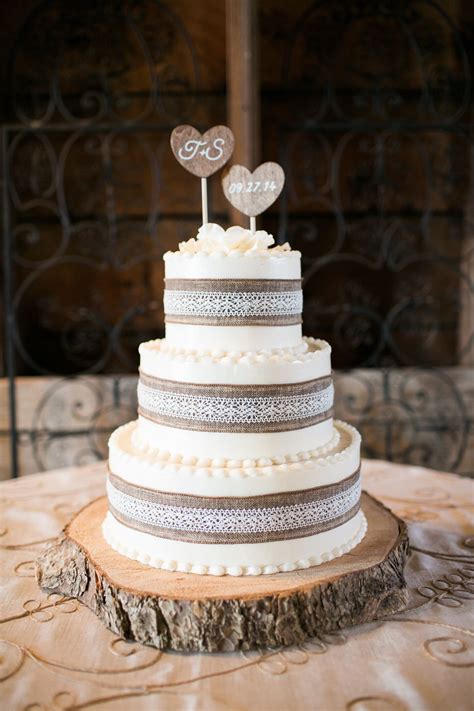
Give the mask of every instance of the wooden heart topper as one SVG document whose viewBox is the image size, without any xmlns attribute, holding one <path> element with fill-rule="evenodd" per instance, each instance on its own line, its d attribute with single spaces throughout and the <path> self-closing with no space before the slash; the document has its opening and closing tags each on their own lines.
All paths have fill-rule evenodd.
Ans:
<svg viewBox="0 0 474 711">
<path fill-rule="evenodd" d="M 255 217 L 264 211 L 273 204 L 280 194 L 283 188 L 285 179 L 284 172 L 279 164 L 272 162 L 262 163 L 252 174 L 246 167 L 239 165 L 234 165 L 222 180 L 223 190 L 228 201 L 241 212 L 250 217 Z"/>
<path fill-rule="evenodd" d="M 231 157 L 234 147 L 234 137 L 231 130 L 225 126 L 215 126 L 202 134 L 196 129 L 189 125 L 183 125 L 175 128 L 172 133 L 170 141 L 172 150 L 179 163 L 187 170 L 198 177 L 207 178 L 221 168 Z"/>
</svg>

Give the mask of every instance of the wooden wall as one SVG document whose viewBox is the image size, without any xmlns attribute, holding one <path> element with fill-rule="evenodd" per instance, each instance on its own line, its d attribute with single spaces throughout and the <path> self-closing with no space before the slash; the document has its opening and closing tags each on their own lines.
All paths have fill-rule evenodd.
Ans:
<svg viewBox="0 0 474 711">
<path fill-rule="evenodd" d="M 303 251 L 305 280 L 305 331 L 331 341 L 335 367 L 352 371 L 340 378 L 340 413 L 366 429 L 366 453 L 468 472 L 473 470 L 470 369 L 474 362 L 472 217 L 474 213 L 472 127 L 469 66 L 473 67 L 473 12 L 469 5 L 459 0 L 443 2 L 445 16 L 429 3 L 399 4 L 388 14 L 383 1 L 364 14 L 356 2 L 313 3 L 309 0 L 261 0 L 257 4 L 258 74 L 250 98 L 261 105 L 251 155 L 281 161 L 287 172 L 285 196 L 258 221 L 260 225 Z M 7 128 L 8 210 L 11 221 L 12 261 L 18 415 L 21 473 L 103 454 L 107 431 L 131 415 L 138 342 L 163 335 L 162 253 L 195 233 L 200 221 L 199 183 L 176 163 L 167 145 L 171 127 L 184 121 L 203 127 L 224 122 L 246 102 L 228 102 L 229 76 L 239 92 L 239 58 L 232 29 L 223 0 L 115 3 L 20 0 L 12 5 L 0 29 L 0 117 Z M 210 179 L 210 219 L 226 224 L 228 211 L 217 176 Z M 49 119 L 42 121 L 54 75 L 68 115 L 57 104 Z M 0 445 L 4 453 L 8 433 L 5 380 L 1 383 Z M 147 54 L 126 22 L 120 13 L 128 13 L 143 39 Z M 417 368 L 408 393 L 400 389 L 408 368 Z M 55 379 L 87 372 L 86 385 Z M 103 76 L 107 77 L 107 106 L 102 113 Z M 370 406 L 357 411 L 364 392 L 370 393 Z M 227 1 L 229 6 L 252 9 L 252 2 Z M 436 407 L 441 414 L 440 436 L 436 440 Z M 414 430 L 423 446 L 412 446 Z M 9 466 L 6 453 L 2 459 L 4 476 Z"/>
</svg>

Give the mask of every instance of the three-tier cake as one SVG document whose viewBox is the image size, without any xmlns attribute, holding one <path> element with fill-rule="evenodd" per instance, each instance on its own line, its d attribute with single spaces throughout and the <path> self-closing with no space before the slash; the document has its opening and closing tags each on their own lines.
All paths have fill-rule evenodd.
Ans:
<svg viewBox="0 0 474 711">
<path fill-rule="evenodd" d="M 165 297 L 166 338 L 141 344 L 138 419 L 115 430 L 110 440 L 108 493 L 109 511 L 102 527 L 107 542 L 122 555 L 165 570 L 214 575 L 256 575 L 290 571 L 315 565 L 346 553 L 363 539 L 367 525 L 360 504 L 360 436 L 352 426 L 333 420 L 334 391 L 331 376 L 330 346 L 324 341 L 302 337 L 301 254 L 287 245 L 273 246 L 272 236 L 235 227 L 226 230 L 209 223 L 200 229 L 197 238 L 181 244 L 178 251 L 165 254 Z"/>
</svg>

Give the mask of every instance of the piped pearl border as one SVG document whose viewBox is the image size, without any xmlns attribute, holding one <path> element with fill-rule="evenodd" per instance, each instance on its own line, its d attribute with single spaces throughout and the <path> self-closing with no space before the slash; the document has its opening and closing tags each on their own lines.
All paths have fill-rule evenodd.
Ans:
<svg viewBox="0 0 474 711">
<path fill-rule="evenodd" d="M 166 339 L 157 339 L 144 342 L 139 346 L 139 353 L 150 355 L 157 359 L 171 361 L 191 363 L 217 363 L 228 364 L 233 363 L 241 365 L 259 364 L 263 367 L 267 367 L 271 364 L 298 364 L 330 356 L 332 347 L 325 341 L 309 337 L 302 337 L 303 344 L 294 348 L 268 349 L 257 351 L 226 351 L 219 349 L 206 349 L 200 350 L 188 349 L 168 343 Z"/>
<path fill-rule="evenodd" d="M 183 474 L 201 477 L 230 478 L 267 477 L 279 473 L 294 472 L 306 467 L 324 469 L 351 459 L 359 451 L 361 438 L 357 430 L 343 421 L 334 421 L 334 436 L 328 443 L 317 449 L 283 457 L 275 457 L 271 459 L 245 460 L 215 459 L 203 459 L 179 454 L 173 455 L 169 451 L 151 450 L 146 447 L 137 447 L 136 441 L 137 421 L 132 421 L 114 431 L 109 441 L 111 460 L 120 465 L 120 470 L 126 470 L 127 466 L 134 466 L 138 460 L 142 465 L 154 469 L 158 468 L 164 474 L 178 475 Z M 135 451 L 131 453 L 126 452 L 121 445 L 122 437 L 130 440 Z M 330 454 L 339 444 L 341 435 L 346 435 L 349 444 L 343 449 Z"/>
<path fill-rule="evenodd" d="M 135 560 L 152 567 L 172 572 L 191 573 L 201 575 L 221 576 L 225 575 L 236 576 L 253 576 L 273 574 L 292 571 L 316 566 L 342 556 L 357 546 L 363 539 L 367 530 L 367 520 L 361 511 L 356 515 L 360 516 L 360 526 L 354 535 L 347 541 L 320 555 L 310 557 L 292 562 L 286 562 L 278 565 L 260 566 L 225 566 L 188 563 L 184 561 L 168 560 L 162 560 L 139 551 L 134 548 L 123 543 L 112 531 L 112 517 L 109 513 L 103 523 L 102 529 L 105 540 L 114 550 L 128 558 Z"/>
<path fill-rule="evenodd" d="M 220 250 L 216 248 L 206 250 L 202 248 L 194 252 L 190 251 L 168 251 L 163 256 L 163 260 L 167 262 L 179 260 L 205 257 L 211 259 L 218 259 L 223 257 L 240 258 L 251 260 L 256 258 L 275 259 L 288 259 L 301 258 L 301 252 L 297 250 L 291 250 L 287 244 L 285 245 L 276 245 L 271 248 L 265 248 L 253 250 L 243 250 L 235 249 L 230 251 Z"/>
</svg>

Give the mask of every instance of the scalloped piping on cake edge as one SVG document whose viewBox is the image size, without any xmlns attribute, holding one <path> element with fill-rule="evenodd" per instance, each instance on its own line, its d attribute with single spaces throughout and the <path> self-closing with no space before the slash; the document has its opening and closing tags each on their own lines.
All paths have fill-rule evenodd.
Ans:
<svg viewBox="0 0 474 711">
<path fill-rule="evenodd" d="M 238 577 L 245 576 L 254 576 L 284 572 L 290 572 L 319 565 L 339 557 L 349 552 L 359 544 L 365 536 L 367 529 L 367 519 L 360 509 L 360 525 L 357 531 L 346 543 L 336 546 L 329 551 L 320 555 L 307 558 L 274 566 L 226 566 L 198 564 L 192 564 L 181 561 L 169 560 L 162 560 L 141 553 L 132 547 L 125 545 L 117 540 L 109 530 L 108 517 L 112 514 L 108 514 L 102 525 L 102 532 L 107 543 L 120 554 L 126 557 L 140 562 L 151 567 L 173 572 L 191 573 L 201 575 L 221 576 L 226 575 Z"/>
<path fill-rule="evenodd" d="M 234 468 L 264 467 L 302 462 L 312 459 L 317 459 L 324 456 L 339 445 L 341 435 L 336 427 L 333 428 L 334 434 L 327 443 L 311 450 L 302 451 L 295 454 L 271 458 L 249 459 L 241 460 L 226 458 L 215 459 L 211 458 L 204 459 L 180 454 L 173 454 L 167 450 L 162 450 L 155 448 L 147 442 L 140 441 L 138 435 L 138 419 L 122 426 L 122 433 L 126 435 L 128 427 L 132 432 L 130 440 L 137 454 L 154 463 L 158 461 L 199 468 L 203 467 L 226 468 L 236 469 Z"/>
<path fill-rule="evenodd" d="M 163 458 L 158 454 L 151 457 L 138 450 L 133 455 L 127 453 L 120 449 L 120 456 L 124 463 L 135 462 L 137 458 L 145 465 L 152 467 L 163 461 L 163 473 L 178 474 L 184 473 L 221 478 L 229 476 L 242 478 L 260 476 L 270 476 L 277 472 L 295 471 L 308 466 L 320 468 L 324 468 L 351 458 L 355 449 L 359 449 L 361 440 L 360 435 L 356 429 L 346 423 L 339 421 L 334 421 L 335 426 L 350 436 L 351 440 L 347 447 L 340 452 L 332 454 L 327 454 L 323 451 L 327 446 L 327 451 L 333 448 L 331 443 L 325 444 L 314 458 L 311 454 L 314 450 L 287 457 L 281 462 L 277 463 L 271 460 L 250 460 L 254 466 L 244 460 L 241 467 L 235 465 L 237 460 L 209 460 L 209 464 L 204 466 L 199 459 L 193 464 L 195 458 L 183 456 L 180 462 L 176 461 L 180 455 L 166 457 L 170 452 L 162 452 Z M 119 437 L 125 428 L 133 429 L 138 421 L 133 421 L 115 430 L 109 441 L 109 445 L 115 446 L 115 437 Z"/>
<path fill-rule="evenodd" d="M 249 250 L 243 251 L 238 249 L 227 252 L 223 250 L 215 250 L 209 251 L 201 250 L 197 252 L 185 251 L 167 251 L 163 256 L 164 261 L 198 258 L 203 258 L 213 259 L 227 257 L 248 259 L 259 258 L 270 259 L 275 258 L 277 259 L 288 258 L 292 259 L 297 258 L 301 258 L 301 251 L 289 249 L 283 249 L 284 245 L 275 245 L 274 247 L 255 250 Z"/>
<path fill-rule="evenodd" d="M 164 360 L 182 360 L 187 362 L 238 363 L 242 365 L 252 364 L 265 366 L 269 363 L 297 364 L 317 359 L 323 356 L 330 356 L 332 350 L 330 345 L 325 341 L 308 337 L 303 337 L 303 341 L 314 349 L 298 353 L 299 346 L 294 348 L 272 349 L 265 349 L 258 351 L 223 351 L 219 349 L 214 350 L 206 349 L 201 350 L 187 349 L 166 343 L 166 339 L 156 339 L 144 342 L 139 347 L 140 355 L 145 351 L 153 351 L 153 355 Z"/>
<path fill-rule="evenodd" d="M 163 467 L 159 474 L 190 474 L 202 477 L 214 477 L 222 479 L 227 477 L 238 478 L 269 476 L 274 474 L 300 470 L 305 467 L 318 468 L 325 468 L 350 459 L 353 455 L 355 450 L 360 448 L 361 437 L 357 430 L 346 423 L 339 421 L 334 422 L 335 427 L 350 437 L 350 442 L 342 451 L 329 454 L 319 451 L 317 457 L 310 456 L 304 459 L 297 455 L 286 458 L 282 462 L 276 463 L 271 460 L 256 460 L 255 466 L 246 465 L 245 459 L 240 466 L 236 466 L 238 460 L 209 460 L 210 464 L 205 466 L 198 460 L 193 464 L 194 458 L 183 456 L 180 462 L 172 462 L 167 458 L 160 459 L 160 453 L 156 454 L 152 457 L 138 450 L 133 454 L 124 452 L 119 443 L 121 436 L 136 427 L 136 421 L 132 421 L 114 431 L 109 440 L 109 449 L 115 448 L 113 455 L 118 458 L 125 468 L 129 464 L 136 464 L 137 458 L 144 467 L 154 468 L 163 461 Z M 327 452 L 336 445 L 329 443 L 320 449 L 328 448 Z M 168 451 L 161 454 L 169 455 Z M 307 454 L 301 453 L 302 457 Z"/>
</svg>

